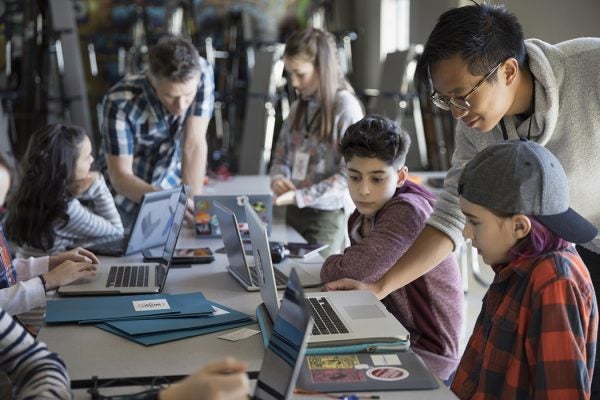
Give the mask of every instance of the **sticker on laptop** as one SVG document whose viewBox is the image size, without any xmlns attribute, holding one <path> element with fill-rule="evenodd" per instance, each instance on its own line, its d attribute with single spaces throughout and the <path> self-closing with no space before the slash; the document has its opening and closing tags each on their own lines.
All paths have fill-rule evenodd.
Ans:
<svg viewBox="0 0 600 400">
<path fill-rule="evenodd" d="M 317 369 L 315 370 L 311 370 L 311 378 L 314 383 L 324 383 L 347 382 L 366 382 L 366 377 L 364 372 L 360 370 L 354 369 Z"/>
<path fill-rule="evenodd" d="M 142 300 L 132 301 L 133 305 L 135 311 L 139 312 L 150 311 L 162 310 L 166 310 L 170 309 L 167 299 L 152 299 L 150 300 Z"/>
<path fill-rule="evenodd" d="M 394 354 L 382 354 L 378 355 L 371 355 L 372 362 L 374 366 L 398 365 L 402 365 L 402 363 L 399 358 L 398 355 Z"/>
<path fill-rule="evenodd" d="M 324 356 L 308 356 L 307 359 L 310 370 L 317 369 L 345 369 L 354 368 L 359 362 L 358 356 L 353 355 L 328 355 Z"/>
<path fill-rule="evenodd" d="M 388 367 L 378 367 L 367 370 L 366 373 L 368 377 L 376 380 L 385 381 L 397 381 L 405 379 L 409 376 L 409 372 L 403 368 L 387 366 Z"/>
</svg>

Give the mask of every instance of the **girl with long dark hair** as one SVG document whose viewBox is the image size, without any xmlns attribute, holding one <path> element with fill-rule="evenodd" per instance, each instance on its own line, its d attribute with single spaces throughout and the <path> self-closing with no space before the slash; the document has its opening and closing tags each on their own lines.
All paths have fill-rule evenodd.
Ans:
<svg viewBox="0 0 600 400">
<path fill-rule="evenodd" d="M 5 224 L 7 237 L 19 246 L 18 255 L 22 257 L 57 253 L 76 243 L 93 238 L 114 235 L 122 235 L 124 230 L 112 196 L 101 174 L 90 170 L 93 161 L 91 141 L 82 128 L 61 124 L 53 124 L 45 127 L 35 132 L 30 139 L 21 167 L 22 173 L 21 183 L 9 201 L 9 214 Z"/>
</svg>

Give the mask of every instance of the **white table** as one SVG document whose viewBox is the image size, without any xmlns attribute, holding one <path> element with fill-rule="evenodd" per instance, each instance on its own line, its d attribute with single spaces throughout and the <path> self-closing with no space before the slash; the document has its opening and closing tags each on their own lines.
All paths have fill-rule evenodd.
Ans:
<svg viewBox="0 0 600 400">
<path fill-rule="evenodd" d="M 93 375 L 103 380 L 114 378 L 145 378 L 159 376 L 172 378 L 190 374 L 206 363 L 230 354 L 249 363 L 250 377 L 255 377 L 260 368 L 263 355 L 263 345 L 259 334 L 237 342 L 230 342 L 218 338 L 224 331 L 146 347 L 91 326 L 64 325 L 58 326 L 44 326 L 40 331 L 38 339 L 46 343 L 51 350 L 58 353 L 67 364 L 74 388 L 87 386 Z M 215 254 L 215 261 L 210 264 L 200 264 L 187 268 L 171 268 L 164 291 L 168 293 L 180 293 L 201 291 L 207 298 L 242 312 L 254 315 L 256 306 L 261 302 L 259 292 L 247 292 L 226 272 L 227 260 L 225 254 Z M 438 399 L 455 398 L 441 382 L 438 390 L 397 392 L 382 394 L 382 399 L 422 398 L 427 399 Z M 181 247 L 207 246 L 214 250 L 222 245 L 221 239 L 197 239 L 190 228 L 184 228 L 176 246 Z M 274 223 L 272 238 L 279 241 L 304 241 L 297 232 L 279 223 Z M 318 274 L 320 262 L 312 258 L 304 260 L 306 269 Z M 76 399 L 87 399 L 90 395 L 84 390 L 75 390 Z M 119 393 L 133 393 L 125 388 L 112 388 L 108 392 Z M 285 261 L 280 265 L 284 272 L 290 271 Z M 134 261 L 142 258 L 139 254 L 126 258 Z M 265 182 L 262 176 L 256 183 L 261 185 Z M 239 180 L 232 180 L 231 184 L 239 185 Z M 250 328 L 258 329 L 258 325 L 249 325 Z M 315 398 L 311 396 L 293 398 Z M 107 257 L 101 260 L 111 260 Z"/>
</svg>

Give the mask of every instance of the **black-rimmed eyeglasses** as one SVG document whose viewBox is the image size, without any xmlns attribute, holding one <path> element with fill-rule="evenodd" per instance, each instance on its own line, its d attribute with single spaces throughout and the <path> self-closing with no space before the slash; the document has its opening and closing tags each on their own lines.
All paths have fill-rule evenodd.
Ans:
<svg viewBox="0 0 600 400">
<path fill-rule="evenodd" d="M 452 106 L 458 109 L 466 111 L 470 109 L 471 105 L 467 99 L 470 96 L 492 76 L 504 62 L 504 60 L 499 63 L 478 83 L 464 96 L 450 97 L 440 95 L 435 91 L 430 97 L 434 105 L 444 110 L 450 110 L 451 106 Z"/>
</svg>

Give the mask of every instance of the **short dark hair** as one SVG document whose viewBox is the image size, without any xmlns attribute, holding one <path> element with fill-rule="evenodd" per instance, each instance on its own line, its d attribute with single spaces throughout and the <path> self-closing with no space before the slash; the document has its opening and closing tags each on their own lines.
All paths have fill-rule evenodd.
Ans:
<svg viewBox="0 0 600 400">
<path fill-rule="evenodd" d="M 438 61 L 451 58 L 459 54 L 466 62 L 470 73 L 477 76 L 486 74 L 495 66 L 502 61 L 512 57 L 516 58 L 521 68 L 525 67 L 526 59 L 526 52 L 522 28 L 515 15 L 502 5 L 482 4 L 475 4 L 448 10 L 440 16 L 425 45 L 424 50 L 418 61 L 415 78 L 420 87 L 427 93 L 431 92 L 430 73 L 431 66 Z M 489 77 L 491 82 L 495 82 L 496 76 Z"/>
<path fill-rule="evenodd" d="M 179 83 L 186 82 L 198 75 L 201 70 L 198 51 L 191 42 L 183 38 L 175 36 L 164 36 L 149 50 L 149 71 L 153 78 L 158 79 L 164 78 L 170 81 Z"/>
<path fill-rule="evenodd" d="M 399 166 L 404 165 L 411 141 L 410 137 L 396 122 L 384 117 L 376 115 L 367 115 L 362 119 L 350 126 L 347 130 L 341 142 L 340 150 L 346 162 L 350 161 L 354 156 L 370 158 L 377 158 L 385 162 L 389 165 Z"/>
</svg>

